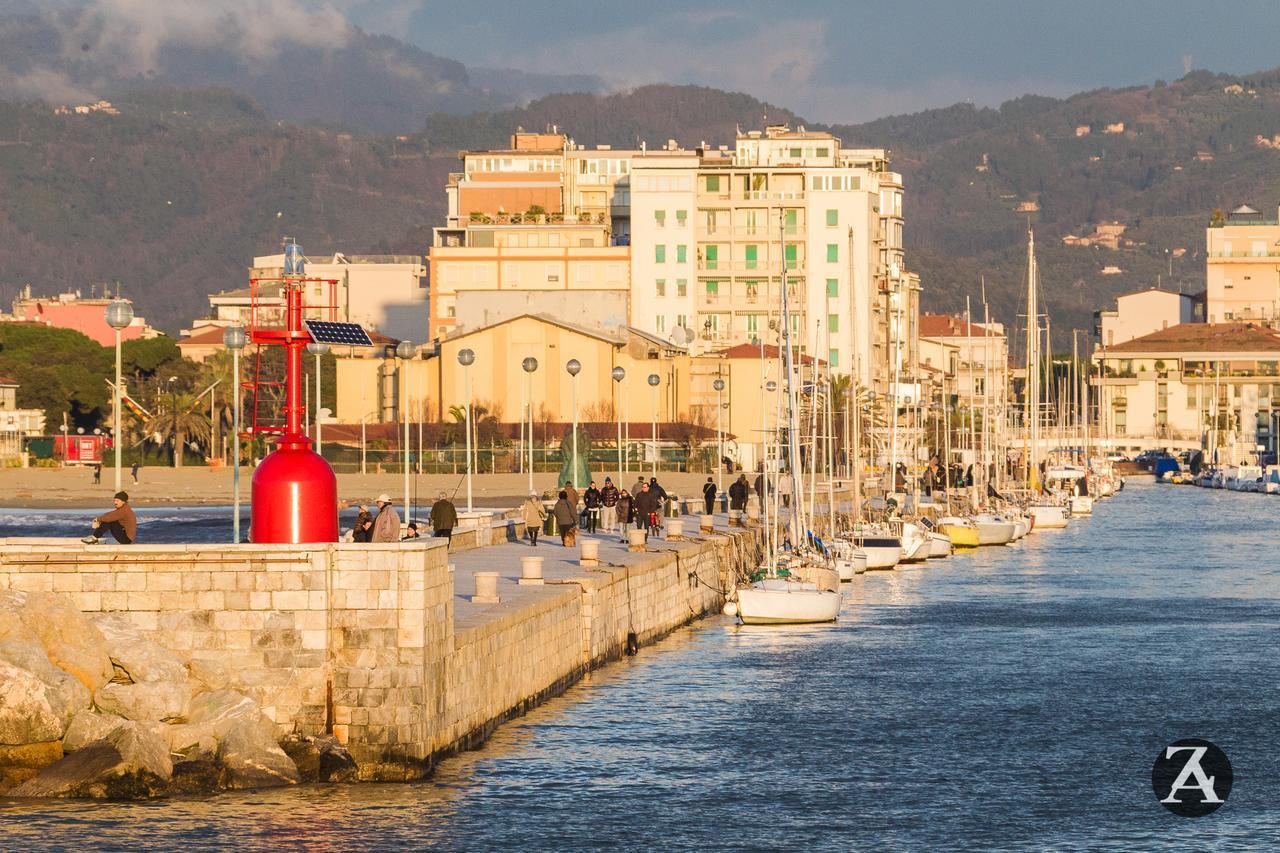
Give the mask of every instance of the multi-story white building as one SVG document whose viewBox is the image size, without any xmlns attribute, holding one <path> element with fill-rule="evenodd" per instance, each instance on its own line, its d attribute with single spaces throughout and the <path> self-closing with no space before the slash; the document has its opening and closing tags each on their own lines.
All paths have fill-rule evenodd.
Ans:
<svg viewBox="0 0 1280 853">
<path fill-rule="evenodd" d="M 1223 323 L 1249 321 L 1273 322 L 1280 318 L 1280 221 L 1243 204 L 1224 218 L 1215 220 L 1206 230 L 1206 322 Z"/>
<path fill-rule="evenodd" d="M 1160 330 L 1185 323 L 1204 322 L 1204 305 L 1201 298 L 1193 295 L 1174 292 L 1153 287 L 1117 296 L 1115 309 L 1095 312 L 1095 319 L 1102 346 L 1111 347 Z"/>
</svg>

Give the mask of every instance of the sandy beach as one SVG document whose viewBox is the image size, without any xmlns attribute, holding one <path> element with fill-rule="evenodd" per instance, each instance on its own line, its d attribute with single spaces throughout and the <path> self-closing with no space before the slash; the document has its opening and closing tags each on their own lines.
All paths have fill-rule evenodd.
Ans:
<svg viewBox="0 0 1280 853">
<path fill-rule="evenodd" d="M 34 468 L 26 469 L 0 469 L 0 507 L 21 508 L 108 508 L 114 490 L 114 470 L 103 468 L 101 485 L 93 485 L 93 470 L 77 468 Z M 181 469 L 144 467 L 139 473 L 139 483 L 133 483 L 128 469 L 123 470 L 123 487 L 136 507 L 162 506 L 226 505 L 232 502 L 232 474 L 229 468 L 186 467 Z M 398 505 L 403 500 L 403 475 L 396 473 L 371 474 L 338 474 L 338 497 L 349 504 L 368 503 L 381 492 L 387 492 Z M 474 505 L 481 507 L 502 507 L 516 505 L 528 492 L 528 477 L 523 474 L 484 474 L 473 477 Z M 461 475 L 411 475 L 410 486 L 415 506 L 433 501 L 442 489 L 461 507 L 466 501 L 465 477 Z M 660 472 L 659 480 L 667 491 L 690 497 L 698 497 L 707 474 Z M 250 497 L 253 468 L 241 468 L 241 496 L 247 505 Z M 555 474 L 535 474 L 535 489 L 548 492 L 554 484 Z M 633 470 L 622 484 L 630 490 L 638 476 Z M 612 472 L 597 472 L 598 483 Z M 724 477 L 725 489 L 733 481 L 727 473 Z"/>
</svg>

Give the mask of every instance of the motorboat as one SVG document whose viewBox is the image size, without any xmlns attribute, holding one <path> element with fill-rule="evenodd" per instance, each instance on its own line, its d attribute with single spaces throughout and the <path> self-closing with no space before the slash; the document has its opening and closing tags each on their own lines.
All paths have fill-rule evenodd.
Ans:
<svg viewBox="0 0 1280 853">
<path fill-rule="evenodd" d="M 1227 469 L 1226 475 L 1224 479 L 1224 488 L 1235 491 L 1257 491 L 1256 485 L 1262 478 L 1262 470 L 1260 466 L 1254 465 L 1239 465 Z"/>
<path fill-rule="evenodd" d="M 903 522 L 901 537 L 901 561 L 905 563 L 921 562 L 929 558 L 932 547 L 928 532 L 918 525 L 912 522 Z"/>
<path fill-rule="evenodd" d="M 833 567 L 841 581 L 851 581 L 855 575 L 864 573 L 867 569 L 867 556 L 865 552 L 851 541 L 846 539 L 837 539 L 826 544 L 831 555 Z"/>
<path fill-rule="evenodd" d="M 1066 506 L 1058 504 L 1033 504 L 1027 508 L 1033 521 L 1031 530 L 1035 531 L 1046 529 L 1057 529 L 1066 528 L 1068 524 L 1068 515 Z"/>
<path fill-rule="evenodd" d="M 1088 495 L 1072 495 L 1069 500 L 1069 509 L 1072 516 L 1092 514 L 1094 501 L 1093 497 Z"/>
</svg>

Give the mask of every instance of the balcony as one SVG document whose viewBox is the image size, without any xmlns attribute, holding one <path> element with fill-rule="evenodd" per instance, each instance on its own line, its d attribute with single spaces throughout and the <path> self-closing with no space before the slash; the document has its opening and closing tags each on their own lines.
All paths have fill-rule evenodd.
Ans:
<svg viewBox="0 0 1280 853">
<path fill-rule="evenodd" d="M 1217 252 L 1208 252 L 1206 256 L 1213 259 L 1226 260 L 1250 260 L 1272 258 L 1280 257 L 1280 248 L 1272 247 L 1274 248 L 1262 253 L 1249 251 Z"/>
</svg>

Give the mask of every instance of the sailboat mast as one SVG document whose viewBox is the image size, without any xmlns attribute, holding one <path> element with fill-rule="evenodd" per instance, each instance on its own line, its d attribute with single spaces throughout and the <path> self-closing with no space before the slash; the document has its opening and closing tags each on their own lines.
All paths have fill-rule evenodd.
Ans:
<svg viewBox="0 0 1280 853">
<path fill-rule="evenodd" d="M 796 392 L 794 378 L 788 284 L 785 250 L 785 214 L 780 211 L 779 225 L 780 241 L 782 316 L 782 355 L 787 397 L 787 422 L 788 466 L 792 475 L 792 511 L 789 519 L 792 547 L 799 548 L 803 531 L 802 509 L 803 481 L 803 472 L 800 460 L 796 418 Z"/>
<path fill-rule="evenodd" d="M 1027 485 L 1033 492 L 1038 490 L 1038 467 L 1037 452 L 1039 437 L 1039 330 L 1036 285 L 1036 264 L 1034 252 L 1034 232 L 1028 229 L 1028 265 L 1026 383 L 1025 432 L 1029 443 L 1024 454 L 1027 464 Z"/>
</svg>

